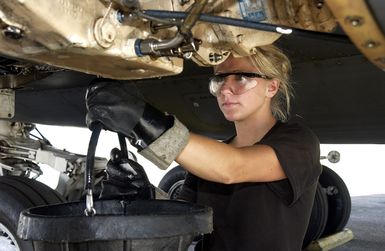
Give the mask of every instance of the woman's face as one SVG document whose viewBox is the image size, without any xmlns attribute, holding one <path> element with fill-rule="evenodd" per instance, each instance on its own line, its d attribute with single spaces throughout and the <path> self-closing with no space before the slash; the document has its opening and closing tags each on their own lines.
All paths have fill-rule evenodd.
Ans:
<svg viewBox="0 0 385 251">
<path fill-rule="evenodd" d="M 226 119 L 233 122 L 245 120 L 251 117 L 259 117 L 260 114 L 267 113 L 271 114 L 270 103 L 271 98 L 274 96 L 278 89 L 278 84 L 276 80 L 272 79 L 266 79 L 258 77 L 243 77 L 235 74 L 226 76 L 222 85 L 216 93 L 218 104 Z M 227 60 L 215 68 L 215 74 L 236 73 L 264 73 L 253 65 L 248 57 L 243 57 L 235 58 L 231 55 Z"/>
</svg>

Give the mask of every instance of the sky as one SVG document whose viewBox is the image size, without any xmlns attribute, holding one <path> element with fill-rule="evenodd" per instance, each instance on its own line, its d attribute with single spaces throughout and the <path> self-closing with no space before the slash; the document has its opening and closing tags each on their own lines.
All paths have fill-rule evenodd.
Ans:
<svg viewBox="0 0 385 251">
<path fill-rule="evenodd" d="M 334 164 L 322 159 L 321 163 L 335 171 L 344 181 L 348 188 L 351 196 L 358 196 L 376 194 L 385 194 L 385 186 L 384 182 L 385 174 L 385 145 L 374 145 L 370 144 L 364 145 L 346 145 L 330 144 L 321 146 L 321 156 L 326 156 L 328 152 L 334 150 L 339 152 L 341 156 L 340 161 Z M 52 145 L 59 149 L 64 149 L 71 152 L 86 155 L 91 132 L 86 128 L 40 125 L 36 125 L 40 132 L 50 141 Z M 110 150 L 115 147 L 119 147 L 118 136 L 114 133 L 102 130 L 96 152 L 96 156 L 109 158 Z M 161 170 L 145 159 L 140 156 L 133 147 L 129 146 L 129 149 L 138 157 L 138 161 L 144 168 L 151 182 L 155 185 L 157 185 L 166 172 L 176 165 L 175 162 L 171 167 L 165 171 Z M 46 183 L 52 187 L 55 187 L 57 183 L 57 178 L 53 178 L 58 174 L 50 168 L 42 167 L 45 174 L 40 180 Z"/>
</svg>

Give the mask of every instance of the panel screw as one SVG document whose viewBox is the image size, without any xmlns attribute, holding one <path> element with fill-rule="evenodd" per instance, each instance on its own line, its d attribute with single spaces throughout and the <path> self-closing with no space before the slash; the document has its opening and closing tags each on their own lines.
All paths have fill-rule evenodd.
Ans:
<svg viewBox="0 0 385 251">
<path fill-rule="evenodd" d="M 378 46 L 380 44 L 376 42 L 371 40 L 369 40 L 363 45 L 367 48 L 374 48 Z"/>
<path fill-rule="evenodd" d="M 352 26 L 358 26 L 360 22 L 358 21 L 360 20 L 355 20 L 357 19 L 351 21 Z"/>
<path fill-rule="evenodd" d="M 359 16 L 348 16 L 344 19 L 354 27 L 357 27 L 362 25 L 363 23 L 363 18 Z"/>
</svg>

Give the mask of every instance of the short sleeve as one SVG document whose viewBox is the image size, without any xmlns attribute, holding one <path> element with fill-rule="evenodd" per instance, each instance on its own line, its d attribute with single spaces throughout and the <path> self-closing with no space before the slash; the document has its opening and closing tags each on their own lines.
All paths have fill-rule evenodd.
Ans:
<svg viewBox="0 0 385 251">
<path fill-rule="evenodd" d="M 272 147 L 287 177 L 286 180 L 268 183 L 268 186 L 281 198 L 289 205 L 291 205 L 297 201 L 299 197 L 317 181 L 321 172 L 319 140 L 311 130 L 300 123 L 296 122 L 292 123 L 286 123 L 281 125 L 262 139 L 259 143 Z"/>
</svg>

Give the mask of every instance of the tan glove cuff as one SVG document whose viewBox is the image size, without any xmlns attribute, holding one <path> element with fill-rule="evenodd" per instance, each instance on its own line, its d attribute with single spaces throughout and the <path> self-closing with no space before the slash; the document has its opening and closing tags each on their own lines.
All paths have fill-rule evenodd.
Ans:
<svg viewBox="0 0 385 251">
<path fill-rule="evenodd" d="M 138 153 L 156 165 L 161 169 L 167 169 L 188 143 L 189 135 L 189 131 L 178 119 L 174 117 L 174 125 L 169 129 L 165 132 L 162 135 L 146 148 Z"/>
</svg>

